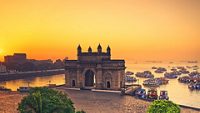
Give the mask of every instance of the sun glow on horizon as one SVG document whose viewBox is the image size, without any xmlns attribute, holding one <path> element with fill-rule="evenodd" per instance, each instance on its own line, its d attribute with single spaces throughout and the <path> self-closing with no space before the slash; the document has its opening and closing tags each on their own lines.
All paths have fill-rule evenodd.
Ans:
<svg viewBox="0 0 200 113">
<path fill-rule="evenodd" d="M 3 61 L 3 55 L 11 55 L 16 52 L 22 52 L 27 53 L 28 58 L 42 59 L 46 59 L 50 58 L 54 60 L 59 58 L 63 59 L 67 56 L 71 59 L 76 59 L 76 51 L 78 44 L 81 44 L 86 51 L 89 46 L 91 46 L 95 52 L 96 48 L 99 43 L 101 43 L 104 49 L 110 44 L 113 58 L 124 58 L 128 60 L 187 60 L 200 59 L 200 31 L 199 33 L 200 25 L 200 0 L 194 0 L 190 1 L 186 0 L 175 0 L 171 1 L 147 0 L 127 0 L 123 1 L 113 0 L 108 0 L 104 1 L 100 0 L 76 0 L 72 1 L 68 0 L 53 0 L 31 1 L 24 0 L 20 1 L 12 0 L 1 1 L 0 8 L 0 46 L 3 50 L 3 53 L 0 53 L 0 61 Z"/>
</svg>

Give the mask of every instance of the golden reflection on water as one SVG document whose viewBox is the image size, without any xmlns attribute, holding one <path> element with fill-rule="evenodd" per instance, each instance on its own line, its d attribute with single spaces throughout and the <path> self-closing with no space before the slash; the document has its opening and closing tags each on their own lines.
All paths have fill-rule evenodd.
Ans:
<svg viewBox="0 0 200 113">
<path fill-rule="evenodd" d="M 17 88 L 25 86 L 26 88 L 29 84 L 30 87 L 33 87 L 46 86 L 50 83 L 51 84 L 61 85 L 65 83 L 65 78 L 64 74 L 60 74 L 58 75 L 48 76 L 38 77 L 26 79 L 23 79 L 13 80 L 1 83 L 1 85 L 6 86 L 4 87 L 9 88 L 13 91 L 16 91 L 17 89 Z"/>
</svg>

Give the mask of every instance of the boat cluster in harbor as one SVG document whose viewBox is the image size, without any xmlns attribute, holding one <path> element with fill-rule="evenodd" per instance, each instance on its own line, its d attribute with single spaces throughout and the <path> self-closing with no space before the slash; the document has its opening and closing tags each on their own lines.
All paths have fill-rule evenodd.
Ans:
<svg viewBox="0 0 200 113">
<path fill-rule="evenodd" d="M 200 73 L 198 71 L 194 71 L 190 72 L 189 70 L 193 69 L 193 70 L 198 68 L 198 66 L 181 66 L 171 67 L 171 69 L 169 69 L 169 72 L 166 68 L 162 67 L 157 67 L 153 66 L 152 68 L 156 74 L 157 73 L 163 74 L 163 77 L 155 78 L 154 79 L 154 74 L 150 71 L 137 72 L 135 75 L 135 77 L 131 76 L 132 77 L 126 77 L 126 81 L 129 82 L 135 82 L 138 80 L 134 77 L 144 78 L 148 78 L 148 79 L 143 81 L 143 86 L 150 87 L 159 87 L 159 86 L 168 84 L 170 78 L 171 79 L 177 79 L 178 77 L 178 81 L 182 83 L 187 83 L 189 89 L 200 90 L 200 85 L 199 87 L 200 81 Z M 126 72 L 129 74 L 135 74 L 132 72 Z M 168 67 L 170 67 L 169 65 Z M 185 76 L 186 75 L 188 76 Z"/>
<path fill-rule="evenodd" d="M 179 82 L 188 84 L 188 88 L 192 90 L 200 90 L 200 73 L 196 71 L 193 72 L 192 71 L 189 75 L 188 73 L 188 76 L 179 77 L 178 80 Z"/>
<path fill-rule="evenodd" d="M 135 95 L 136 97 L 144 100 L 150 101 L 159 100 L 157 99 L 162 100 L 169 100 L 168 92 L 164 90 L 160 91 L 160 95 L 158 95 L 158 91 L 155 89 L 148 89 L 147 93 L 146 90 L 141 88 L 137 89 L 134 93 L 134 97 Z"/>
<path fill-rule="evenodd" d="M 134 97 L 148 101 L 153 101 L 158 99 L 161 100 L 169 100 L 168 92 L 166 90 L 162 90 L 160 91 L 160 95 L 158 95 L 158 92 L 156 88 L 150 88 L 147 90 L 143 88 L 142 87 L 142 86 L 138 84 L 133 84 L 131 85 L 126 85 L 126 88 L 123 90 L 122 90 L 121 94 L 124 95 L 124 94 L 134 96 Z"/>
</svg>

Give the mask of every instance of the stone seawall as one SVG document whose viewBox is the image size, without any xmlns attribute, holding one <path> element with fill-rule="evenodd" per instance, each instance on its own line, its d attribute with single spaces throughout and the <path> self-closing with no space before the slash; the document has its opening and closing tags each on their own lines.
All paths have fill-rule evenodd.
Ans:
<svg viewBox="0 0 200 113">
<path fill-rule="evenodd" d="M 5 81 L 20 79 L 28 78 L 33 77 L 47 76 L 59 74 L 64 74 L 65 71 L 63 70 L 50 70 L 46 71 L 38 71 L 28 72 L 14 73 L 10 73 L 0 74 L 0 82 Z"/>
</svg>

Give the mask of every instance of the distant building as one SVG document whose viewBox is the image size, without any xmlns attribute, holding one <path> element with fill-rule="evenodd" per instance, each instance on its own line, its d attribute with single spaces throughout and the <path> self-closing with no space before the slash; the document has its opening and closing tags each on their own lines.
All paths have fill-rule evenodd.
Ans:
<svg viewBox="0 0 200 113">
<path fill-rule="evenodd" d="M 102 52 L 102 48 L 100 44 L 99 45 L 97 49 L 97 52 L 92 52 L 92 48 L 90 47 L 88 48 L 88 52 L 82 52 L 82 49 L 80 45 L 78 46 L 77 51 L 77 60 L 66 60 L 65 63 L 65 77 L 66 85 L 67 87 L 86 88 L 106 89 L 110 89 L 119 90 L 124 87 L 125 81 L 125 61 L 123 60 L 115 60 L 111 59 L 111 50 L 109 46 L 108 45 L 107 50 L 106 52 Z"/>
<path fill-rule="evenodd" d="M 0 73 L 3 73 L 7 72 L 6 67 L 7 66 L 3 65 L 0 61 Z"/>
<path fill-rule="evenodd" d="M 5 63 L 14 62 L 25 62 L 27 59 L 27 57 L 25 53 L 14 53 L 14 55 L 9 55 L 4 57 L 4 59 Z"/>
</svg>

